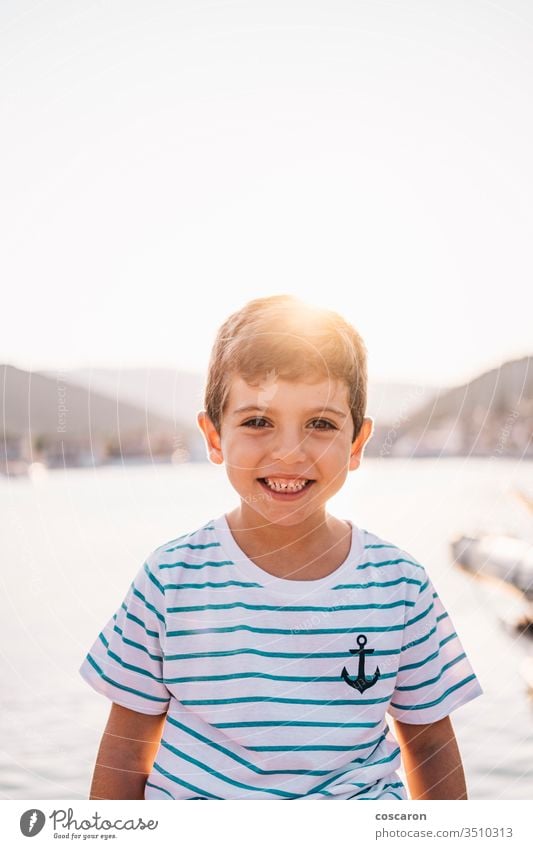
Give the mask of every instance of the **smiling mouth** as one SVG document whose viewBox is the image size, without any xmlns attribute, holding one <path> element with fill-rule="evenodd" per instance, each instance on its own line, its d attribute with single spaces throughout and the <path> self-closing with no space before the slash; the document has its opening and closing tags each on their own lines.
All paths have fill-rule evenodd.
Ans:
<svg viewBox="0 0 533 849">
<path fill-rule="evenodd" d="M 306 489 L 315 482 L 313 479 L 305 479 L 285 480 L 265 478 L 258 478 L 258 481 L 271 492 L 286 494 L 295 494 L 301 492 Z"/>
</svg>

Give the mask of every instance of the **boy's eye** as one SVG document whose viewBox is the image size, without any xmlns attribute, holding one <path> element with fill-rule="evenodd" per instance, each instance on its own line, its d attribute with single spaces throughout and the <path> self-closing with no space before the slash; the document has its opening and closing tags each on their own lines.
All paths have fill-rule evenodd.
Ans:
<svg viewBox="0 0 533 849">
<path fill-rule="evenodd" d="M 243 423 L 243 426 L 247 427 L 249 426 L 254 427 L 258 426 L 259 427 L 261 426 L 256 424 L 259 422 L 266 422 L 266 419 L 265 419 L 261 417 L 254 417 L 254 418 L 247 421 Z"/>
<path fill-rule="evenodd" d="M 249 427 L 256 427 L 260 429 L 264 429 L 262 423 L 268 424 L 265 418 L 261 417 L 255 417 L 251 419 L 244 422 L 242 426 Z M 317 430 L 321 430 L 336 429 L 335 425 L 328 421 L 323 419 L 316 419 L 312 421 L 312 424 L 316 425 L 317 423 L 322 426 L 313 428 Z"/>
<path fill-rule="evenodd" d="M 325 427 L 314 428 L 320 430 L 329 429 L 336 429 L 335 425 L 334 425 L 330 422 L 328 420 L 320 419 L 316 419 L 315 418 L 314 423 L 319 423 L 325 426 Z"/>
</svg>

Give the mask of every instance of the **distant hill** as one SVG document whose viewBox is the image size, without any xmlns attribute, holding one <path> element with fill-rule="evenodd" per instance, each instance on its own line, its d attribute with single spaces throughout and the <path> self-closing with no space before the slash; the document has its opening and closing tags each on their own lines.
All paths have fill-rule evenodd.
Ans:
<svg viewBox="0 0 533 849">
<path fill-rule="evenodd" d="M 34 372 L 24 371 L 8 365 L 1 365 L 0 372 L 3 418 L 2 434 L 8 456 L 32 458 L 41 454 L 53 465 L 59 456 L 67 457 L 67 461 L 98 462 L 108 456 L 121 456 L 145 454 L 169 455 L 177 448 L 187 446 L 185 429 L 176 426 L 172 420 L 122 400 L 113 400 L 97 392 L 70 382 L 63 374 L 57 374 L 54 378 Z"/>
<path fill-rule="evenodd" d="M 431 419 L 435 422 L 460 414 L 462 418 L 470 419 L 486 413 L 493 415 L 508 415 L 513 409 L 525 414 L 533 410 L 533 357 L 524 357 L 520 359 L 507 362 L 498 367 L 483 373 L 469 382 L 447 390 L 430 405 L 425 406 L 416 414 L 412 416 L 412 424 L 424 424 L 427 419 L 427 412 L 431 409 Z"/>
<path fill-rule="evenodd" d="M 450 454 L 461 455 L 533 457 L 533 357 L 524 357 L 504 364 L 486 372 L 469 382 L 439 393 L 430 401 L 407 417 L 397 430 L 390 453 L 398 455 L 413 456 Z"/>
<path fill-rule="evenodd" d="M 148 409 L 160 416 L 191 428 L 196 428 L 196 413 L 203 408 L 203 379 L 200 374 L 180 371 L 168 368 L 134 368 L 128 369 L 100 368 L 94 369 L 86 368 L 67 372 L 66 376 L 74 383 L 91 389 L 110 398 L 128 402 L 143 409 Z"/>
</svg>

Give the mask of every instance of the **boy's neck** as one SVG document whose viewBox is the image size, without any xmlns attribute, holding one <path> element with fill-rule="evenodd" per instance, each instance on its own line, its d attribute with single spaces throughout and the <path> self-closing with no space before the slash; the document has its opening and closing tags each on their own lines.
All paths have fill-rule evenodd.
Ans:
<svg viewBox="0 0 533 849">
<path fill-rule="evenodd" d="M 286 527 L 267 522 L 254 512 L 253 518 L 244 516 L 239 507 L 226 515 L 226 519 L 231 532 L 237 544 L 250 559 L 270 573 L 299 580 L 309 580 L 327 575 L 341 564 L 347 558 L 351 545 L 351 527 L 347 523 L 326 514 L 320 519 L 309 516 L 309 520 L 300 524 Z"/>
</svg>

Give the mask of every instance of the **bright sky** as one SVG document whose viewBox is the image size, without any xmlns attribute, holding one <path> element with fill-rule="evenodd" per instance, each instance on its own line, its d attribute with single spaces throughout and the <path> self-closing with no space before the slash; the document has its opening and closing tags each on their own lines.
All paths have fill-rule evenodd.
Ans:
<svg viewBox="0 0 533 849">
<path fill-rule="evenodd" d="M 216 327 L 250 298 L 287 291 L 342 312 L 360 330 L 369 348 L 370 378 L 448 384 L 462 382 L 508 359 L 533 353 L 532 309 L 533 85 L 533 5 L 527 0 L 320 0 L 3 0 L 0 6 L 0 133 L 2 276 L 5 289 L 0 359 L 26 369 L 148 365 L 204 370 Z"/>
</svg>

